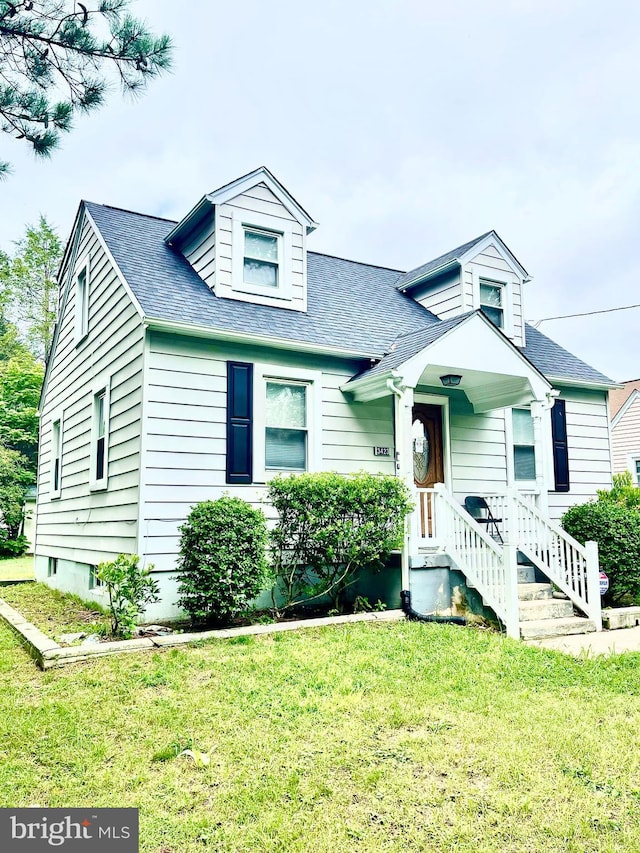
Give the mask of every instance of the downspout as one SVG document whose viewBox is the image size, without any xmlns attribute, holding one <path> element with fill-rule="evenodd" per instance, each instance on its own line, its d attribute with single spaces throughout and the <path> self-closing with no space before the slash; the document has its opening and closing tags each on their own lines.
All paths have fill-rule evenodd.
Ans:
<svg viewBox="0 0 640 853">
<path fill-rule="evenodd" d="M 409 589 L 410 572 L 409 559 L 409 544 L 410 540 L 407 520 L 405 517 L 405 524 L 404 545 L 401 556 L 402 564 L 402 580 L 401 603 L 402 609 L 409 620 L 442 624 L 453 624 L 465 626 L 468 622 L 464 617 L 448 616 L 440 616 L 420 613 L 414 610 L 411 605 L 411 593 Z M 401 420 L 403 390 L 394 384 L 394 378 L 389 378 L 385 385 L 394 397 L 394 430 L 396 450 L 396 475 L 400 476 L 400 460 L 404 460 L 404 432 Z M 396 381 L 400 382 L 400 378 L 396 376 Z"/>
<path fill-rule="evenodd" d="M 393 419 L 395 452 L 395 470 L 397 478 L 401 476 L 401 462 L 404 458 L 403 426 L 401 420 L 403 391 L 402 387 L 397 387 L 396 382 L 401 383 L 400 377 L 393 377 L 386 380 L 386 387 L 394 397 L 394 415 Z M 408 517 L 405 517 L 404 526 L 403 547 L 401 553 L 401 573 L 402 579 L 401 586 L 408 589 L 410 572 L 409 559 L 409 552 L 410 542 Z"/>
</svg>

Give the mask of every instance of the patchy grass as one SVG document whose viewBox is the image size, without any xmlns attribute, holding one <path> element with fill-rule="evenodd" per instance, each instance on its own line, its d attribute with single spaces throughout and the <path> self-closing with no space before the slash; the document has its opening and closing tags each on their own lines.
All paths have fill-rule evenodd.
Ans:
<svg viewBox="0 0 640 853">
<path fill-rule="evenodd" d="M 84 631 L 88 633 L 96 632 L 101 625 L 109 626 L 109 619 L 97 605 L 86 603 L 76 596 L 59 592 L 39 583 L 0 587 L 0 596 L 10 605 L 20 611 L 25 618 L 50 637 L 57 638 L 60 634 Z"/>
<path fill-rule="evenodd" d="M 549 851 L 605 853 L 640 850 L 640 654 L 577 660 L 554 652 L 530 648 L 491 633 L 405 622 L 392 624 L 356 625 L 208 643 L 186 649 L 109 658 L 44 674 L 36 670 L 9 630 L 0 625 L 0 806 L 137 806 L 141 810 L 141 853 L 216 851 L 433 851 Z M 208 767 L 177 755 L 183 748 L 212 753 Z"/>
<path fill-rule="evenodd" d="M 23 557 L 11 559 L 0 559 L 0 580 L 13 579 L 34 578 L 34 556 L 23 556 Z"/>
</svg>

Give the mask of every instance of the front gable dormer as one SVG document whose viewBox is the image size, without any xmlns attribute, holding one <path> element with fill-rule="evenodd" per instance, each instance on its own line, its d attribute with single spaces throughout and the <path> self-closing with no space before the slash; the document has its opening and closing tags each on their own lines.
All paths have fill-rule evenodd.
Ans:
<svg viewBox="0 0 640 853">
<path fill-rule="evenodd" d="M 518 346 L 525 346 L 525 329 L 523 305 L 523 284 L 530 280 L 529 275 L 495 231 L 491 231 L 402 276 L 397 286 L 443 320 L 474 310 L 480 310 Z"/>
<path fill-rule="evenodd" d="M 262 167 L 205 196 L 165 239 L 167 243 L 182 253 L 197 273 L 219 297 L 301 311 L 306 311 L 307 295 L 306 268 L 306 237 L 317 225 L 309 215 L 266 168 Z"/>
</svg>

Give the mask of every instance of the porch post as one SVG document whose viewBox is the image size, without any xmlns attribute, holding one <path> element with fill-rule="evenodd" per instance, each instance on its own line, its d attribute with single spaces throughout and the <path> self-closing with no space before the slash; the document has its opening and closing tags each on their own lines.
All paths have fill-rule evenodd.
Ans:
<svg viewBox="0 0 640 853">
<path fill-rule="evenodd" d="M 545 437 L 543 427 L 543 414 L 549 407 L 545 401 L 536 400 L 531 403 L 531 412 L 533 424 L 534 438 L 534 445 L 536 472 L 536 488 L 538 492 L 538 507 L 543 513 L 548 514 L 548 495 L 546 479 L 547 451 Z"/>
<path fill-rule="evenodd" d="M 396 447 L 396 473 L 399 478 L 403 479 L 415 501 L 417 497 L 413 477 L 413 459 L 411 450 L 412 444 L 411 432 L 412 426 L 413 389 L 405 386 L 393 387 L 394 397 L 394 408 Z M 412 527 L 411 520 L 407 517 L 405 524 L 404 546 L 402 550 L 402 589 L 409 589 L 410 573 L 410 559 L 412 543 L 411 531 Z"/>
<path fill-rule="evenodd" d="M 516 639 L 520 638 L 519 604 L 518 595 L 518 580 L 517 551 L 516 546 L 506 541 L 503 546 L 503 556 L 505 576 L 505 598 L 506 620 L 506 630 L 507 636 Z"/>
<path fill-rule="evenodd" d="M 587 586 L 587 596 L 589 604 L 589 616 L 595 623 L 596 627 L 596 631 L 602 631 L 602 621 L 599 570 L 598 544 L 594 541 L 585 542 L 586 560 Z"/>
</svg>

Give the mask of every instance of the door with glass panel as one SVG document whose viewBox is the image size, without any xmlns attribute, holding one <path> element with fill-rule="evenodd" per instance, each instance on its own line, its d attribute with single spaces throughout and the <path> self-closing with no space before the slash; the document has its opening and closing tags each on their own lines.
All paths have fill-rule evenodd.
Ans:
<svg viewBox="0 0 640 853">
<path fill-rule="evenodd" d="M 417 404 L 413 406 L 412 441 L 414 482 L 418 489 L 431 489 L 435 484 L 444 482 L 443 446 L 442 439 L 442 407 L 424 404 Z M 421 538 L 425 539 L 433 537 L 434 533 L 433 503 L 428 494 L 419 493 L 419 518 Z"/>
</svg>

